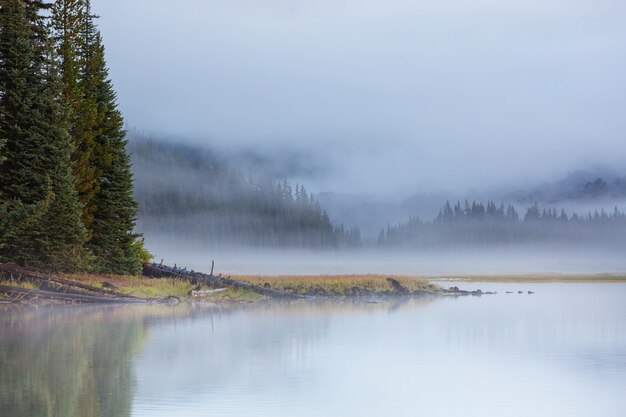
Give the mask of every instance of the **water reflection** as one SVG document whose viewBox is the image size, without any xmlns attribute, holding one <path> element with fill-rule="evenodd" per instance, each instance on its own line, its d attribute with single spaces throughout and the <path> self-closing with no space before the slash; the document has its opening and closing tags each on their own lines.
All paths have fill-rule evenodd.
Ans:
<svg viewBox="0 0 626 417">
<path fill-rule="evenodd" d="M 147 335 L 146 314 L 150 317 L 150 312 L 134 310 L 128 307 L 75 307 L 70 309 L 58 308 L 8 308 L 0 314 L 0 402 L 2 415 L 17 417 L 52 416 L 83 417 L 110 416 L 129 416 L 136 387 L 136 381 L 131 364 L 136 353 L 140 351 Z"/>
<path fill-rule="evenodd" d="M 540 284 L 533 296 L 504 295 L 502 290 L 497 296 L 439 299 L 429 298 L 368 303 L 352 301 L 277 303 L 230 306 L 130 306 L 75 308 L 6 309 L 0 312 L 0 406 L 2 416 L 221 416 L 228 415 L 253 416 L 349 416 L 412 415 L 549 416 L 620 416 L 626 403 L 626 302 L 626 284 Z"/>
</svg>

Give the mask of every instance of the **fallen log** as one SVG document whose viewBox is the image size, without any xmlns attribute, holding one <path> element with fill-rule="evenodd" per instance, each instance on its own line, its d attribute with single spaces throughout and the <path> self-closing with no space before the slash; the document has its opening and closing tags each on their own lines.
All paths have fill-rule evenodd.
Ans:
<svg viewBox="0 0 626 417">
<path fill-rule="evenodd" d="M 79 282 L 56 276 L 47 275 L 18 265 L 16 264 L 9 263 L 5 264 L 0 264 L 0 274 L 14 278 L 22 279 L 23 278 L 45 282 L 58 284 L 69 287 L 76 288 L 98 294 L 122 298 L 137 299 L 138 297 L 129 295 L 110 289 L 100 288 Z"/>
<path fill-rule="evenodd" d="M 264 295 L 277 298 L 305 298 L 302 296 L 289 292 L 272 288 L 256 285 L 246 282 L 219 276 L 186 270 L 186 268 L 170 267 L 165 265 L 154 263 L 147 263 L 143 265 L 144 276 L 159 278 L 164 277 L 185 279 L 194 283 L 204 283 L 211 286 L 218 287 L 226 286 L 239 288 L 252 291 Z"/>
<path fill-rule="evenodd" d="M 10 297 L 22 300 L 42 299 L 81 303 L 140 303 L 165 302 L 165 299 L 144 299 L 138 298 L 130 299 L 126 297 L 121 297 L 101 296 L 82 294 L 55 292 L 12 286 L 0 286 L 0 293 Z"/>
</svg>

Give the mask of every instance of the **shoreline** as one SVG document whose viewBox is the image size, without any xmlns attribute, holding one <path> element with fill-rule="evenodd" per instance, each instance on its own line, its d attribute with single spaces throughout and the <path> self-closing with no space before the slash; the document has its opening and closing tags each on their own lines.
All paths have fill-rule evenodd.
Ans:
<svg viewBox="0 0 626 417">
<path fill-rule="evenodd" d="M 38 305 L 47 304 L 124 303 L 144 304 L 149 303 L 246 303 L 278 299 L 340 299 L 344 298 L 381 299 L 428 296 L 477 296 L 495 294 L 477 289 L 468 291 L 457 289 L 456 283 L 626 283 L 626 274 L 599 273 L 595 274 L 498 274 L 431 276 L 369 274 L 315 275 L 236 275 L 224 277 L 156 264 L 145 264 L 143 276 L 128 276 L 93 274 L 60 274 L 48 275 L 11 264 L 0 264 L 0 305 L 24 303 Z"/>
</svg>

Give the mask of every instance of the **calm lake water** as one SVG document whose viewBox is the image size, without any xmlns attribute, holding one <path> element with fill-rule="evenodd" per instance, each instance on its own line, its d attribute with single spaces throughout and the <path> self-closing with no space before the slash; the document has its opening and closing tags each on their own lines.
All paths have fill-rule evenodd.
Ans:
<svg viewBox="0 0 626 417">
<path fill-rule="evenodd" d="M 498 291 L 498 295 L 460 298 L 431 298 L 375 303 L 351 302 L 260 304 L 220 308 L 205 306 L 116 306 L 112 307 L 0 308 L 0 415 L 9 417 L 166 416 L 479 416 L 585 417 L 626 416 L 626 284 L 473 284 L 464 287 Z M 504 290 L 530 290 L 537 294 L 504 294 Z"/>
</svg>

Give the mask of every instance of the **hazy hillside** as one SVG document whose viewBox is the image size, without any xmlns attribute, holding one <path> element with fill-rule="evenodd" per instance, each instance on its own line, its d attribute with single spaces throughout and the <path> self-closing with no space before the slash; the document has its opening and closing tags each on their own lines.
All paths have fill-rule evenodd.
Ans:
<svg viewBox="0 0 626 417">
<path fill-rule="evenodd" d="M 587 171 L 583 170 L 572 172 L 568 174 L 563 178 L 559 180 L 528 188 L 509 193 L 504 197 L 508 200 L 522 202 L 534 202 L 553 203 L 566 201 L 570 200 L 573 201 L 601 199 L 605 200 L 616 199 L 614 200 L 626 199 L 626 176 L 621 176 L 613 171 L 605 169 L 603 170 L 596 169 Z"/>
<path fill-rule="evenodd" d="M 232 167 L 216 154 L 201 148 L 155 141 L 136 136 L 130 142 L 136 185 L 136 196 L 140 203 L 139 209 L 138 230 L 149 237 L 161 239 L 168 238 L 195 240 L 215 246 L 245 245 L 276 248 L 285 247 L 328 248 L 360 245 L 360 235 L 357 229 L 344 230 L 344 226 L 334 226 L 315 198 L 301 185 L 292 186 L 288 181 L 276 181 L 263 176 L 251 177 Z"/>
<path fill-rule="evenodd" d="M 564 210 L 570 215 L 576 212 L 584 214 L 604 209 L 610 211 L 617 207 L 623 210 L 626 206 L 626 176 L 621 177 L 611 170 L 583 170 L 570 173 L 558 180 L 514 190 L 504 188 L 492 189 L 480 189 L 478 183 L 473 191 L 461 192 L 437 192 L 429 193 L 417 192 L 407 197 L 386 198 L 382 196 L 350 194 L 327 192 L 318 195 L 319 202 L 328 213 L 331 220 L 359 227 L 364 237 L 371 240 L 376 238 L 380 230 L 388 225 L 394 225 L 405 221 L 410 217 L 418 217 L 427 221 L 434 219 L 446 201 L 457 202 L 489 200 L 500 201 L 513 206 L 523 212 L 532 204 L 537 203 L 546 208 Z"/>
</svg>

